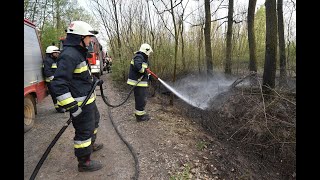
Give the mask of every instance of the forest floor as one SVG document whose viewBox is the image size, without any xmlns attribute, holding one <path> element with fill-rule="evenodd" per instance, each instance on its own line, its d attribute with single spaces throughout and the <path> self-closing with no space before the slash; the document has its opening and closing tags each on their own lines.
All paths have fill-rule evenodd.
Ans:
<svg viewBox="0 0 320 180">
<path fill-rule="evenodd" d="M 203 179 L 207 180 L 216 179 L 295 179 L 295 144 L 290 143 L 293 135 L 291 119 L 295 119 L 295 106 L 288 105 L 288 101 L 294 103 L 292 99 L 287 99 L 285 104 L 279 100 L 261 104 L 257 96 L 245 93 L 243 89 L 224 97 L 218 102 L 222 104 L 206 110 L 199 110 L 175 98 L 173 106 L 169 104 L 170 96 L 156 90 L 155 96 L 148 96 L 146 111 L 151 115 L 151 120 L 137 123 L 134 116 L 134 99 L 133 94 L 125 104 L 117 108 L 110 108 L 106 106 L 100 96 L 99 86 L 96 90 L 97 98 L 96 102 L 101 116 L 97 142 L 104 142 L 104 148 L 92 154 L 92 159 L 99 160 L 104 166 L 101 170 L 88 173 L 81 173 L 77 171 L 77 163 L 73 150 L 73 140 L 74 130 L 71 124 L 66 130 L 57 143 L 52 149 L 48 157 L 42 166 L 36 178 L 49 180 L 58 179 L 110 179 L 114 180 L 121 179 L 132 179 L 135 174 L 135 161 L 127 147 L 121 140 L 112 125 L 112 121 L 125 140 L 130 144 L 137 155 L 139 166 L 139 179 Z M 34 128 L 24 134 L 24 179 L 29 179 L 32 172 L 47 147 L 69 117 L 68 113 L 61 114 L 55 112 L 51 99 L 49 96 L 38 105 L 38 113 Z M 125 98 L 130 89 L 124 85 L 120 86 L 112 80 L 109 73 L 100 77 L 104 80 L 104 94 L 108 97 L 110 104 L 118 104 Z M 272 115 L 277 123 L 281 123 L 280 130 L 275 132 L 274 128 L 280 126 L 271 123 L 265 126 L 264 115 Z M 286 117 L 283 113 L 291 110 L 290 118 L 280 118 L 274 114 L 281 114 Z M 268 105 L 265 112 L 251 110 Z M 269 127 L 269 135 L 264 135 L 267 127 Z M 283 136 L 287 137 L 286 141 L 282 140 Z M 283 127 L 284 123 L 291 128 Z M 262 122 L 257 121 L 262 118 Z"/>
</svg>

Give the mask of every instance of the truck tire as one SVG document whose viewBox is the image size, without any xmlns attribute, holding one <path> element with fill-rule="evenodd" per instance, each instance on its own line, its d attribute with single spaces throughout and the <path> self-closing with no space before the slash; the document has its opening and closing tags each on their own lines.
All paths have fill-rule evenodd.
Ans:
<svg viewBox="0 0 320 180">
<path fill-rule="evenodd" d="M 33 127 L 35 119 L 35 105 L 33 100 L 34 98 L 30 95 L 29 95 L 24 98 L 24 132 L 26 132 L 30 130 Z"/>
</svg>

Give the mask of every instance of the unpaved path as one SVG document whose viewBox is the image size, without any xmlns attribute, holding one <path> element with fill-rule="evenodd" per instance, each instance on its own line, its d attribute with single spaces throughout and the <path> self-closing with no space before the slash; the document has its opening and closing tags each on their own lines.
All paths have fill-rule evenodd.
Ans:
<svg viewBox="0 0 320 180">
<path fill-rule="evenodd" d="M 244 158 L 235 150 L 230 150 L 216 138 L 211 136 L 207 131 L 191 119 L 184 116 L 177 107 L 169 106 L 166 98 L 158 94 L 154 97 L 149 97 L 146 109 L 151 115 L 151 121 L 137 123 L 133 114 L 134 108 L 133 94 L 123 106 L 116 108 L 111 108 L 111 116 L 116 126 L 123 136 L 131 145 L 137 154 L 139 162 L 139 179 L 143 180 L 152 179 L 218 179 L 252 179 L 254 173 L 246 169 L 249 162 Z M 135 168 L 134 160 L 126 145 L 121 141 L 111 123 L 108 112 L 108 108 L 104 103 L 100 96 L 99 86 L 96 91 L 97 95 L 97 105 L 101 115 L 100 124 L 97 141 L 104 143 L 104 148 L 93 154 L 92 159 L 100 160 L 104 166 L 101 170 L 95 172 L 85 173 L 79 173 L 77 170 L 77 161 L 74 155 L 73 148 L 73 137 L 74 131 L 71 123 L 57 143 L 52 149 L 48 157 L 42 166 L 36 178 L 37 179 L 53 180 L 57 179 L 92 179 L 129 180 L 134 176 Z M 38 114 L 34 128 L 24 135 L 24 179 L 29 179 L 32 172 L 47 147 L 69 117 L 68 113 L 62 114 L 56 113 L 53 108 L 51 98 L 47 97 L 38 107 Z M 117 104 L 123 101 L 129 90 L 126 86 L 111 81 L 110 73 L 101 77 L 104 81 L 104 94 L 108 97 L 111 104 Z"/>
</svg>

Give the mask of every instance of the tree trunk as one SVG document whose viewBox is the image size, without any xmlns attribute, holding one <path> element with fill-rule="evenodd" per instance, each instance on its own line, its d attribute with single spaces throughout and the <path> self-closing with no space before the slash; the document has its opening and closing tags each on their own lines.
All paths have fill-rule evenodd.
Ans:
<svg viewBox="0 0 320 180">
<path fill-rule="evenodd" d="M 185 51 L 184 42 L 184 38 L 183 34 L 184 30 L 183 17 L 181 17 L 180 26 L 181 24 L 181 32 L 180 30 L 181 38 L 181 51 L 182 59 L 183 71 L 187 70 L 186 69 L 185 54 L 184 49 Z"/>
<path fill-rule="evenodd" d="M 212 77 L 213 75 L 212 51 L 211 46 L 211 15 L 210 4 L 210 0 L 204 0 L 205 2 L 205 25 L 204 29 L 205 45 L 205 57 L 207 69 L 207 77 Z"/>
<path fill-rule="evenodd" d="M 249 51 L 250 57 L 249 66 L 249 70 L 252 71 L 257 72 L 257 66 L 256 49 L 256 43 L 255 39 L 254 22 L 255 13 L 256 1 L 258 0 L 249 0 L 248 15 L 248 35 Z"/>
<path fill-rule="evenodd" d="M 231 59 L 232 55 L 232 35 L 233 17 L 233 0 L 229 0 L 228 15 L 228 25 L 226 41 L 226 56 L 225 73 L 227 74 L 231 74 L 232 72 L 232 63 Z"/>
<path fill-rule="evenodd" d="M 169 8 L 171 8 L 170 12 L 172 16 L 173 23 L 174 29 L 175 46 L 174 61 L 174 68 L 173 79 L 173 83 L 175 82 L 176 78 L 177 59 L 178 48 L 178 44 L 179 40 L 178 38 L 179 34 L 175 19 L 174 11 L 173 2 L 174 1 L 170 0 L 171 7 Z M 171 92 L 170 105 L 173 105 L 174 94 L 172 93 Z"/>
<path fill-rule="evenodd" d="M 280 63 L 280 74 L 279 85 L 282 86 L 286 86 L 287 84 L 286 79 L 287 75 L 286 68 L 286 60 L 285 45 L 284 28 L 283 9 L 283 0 L 278 0 L 277 6 L 278 18 L 278 29 L 279 45 Z"/>
<path fill-rule="evenodd" d="M 46 12 L 48 1 L 49 0 L 46 0 L 45 3 L 44 7 L 43 10 L 44 8 L 43 13 L 43 19 L 41 29 L 40 38 L 40 42 L 42 39 L 42 37 L 44 26 L 46 19 L 47 15 Z"/>
<path fill-rule="evenodd" d="M 276 66 L 277 46 L 277 23 L 276 4 L 276 0 L 266 0 L 265 4 L 266 8 L 266 42 L 265 61 L 263 79 L 264 91 L 268 94 L 272 92 L 268 88 L 274 88 L 275 86 Z"/>
<path fill-rule="evenodd" d="M 32 20 L 30 21 L 34 22 L 35 18 L 36 10 L 37 8 L 37 4 L 38 0 L 36 0 L 34 4 L 33 15 L 32 16 Z"/>
<path fill-rule="evenodd" d="M 117 13 L 117 6 L 115 0 L 112 0 L 112 4 L 114 9 L 114 13 L 116 26 L 117 44 L 117 49 L 119 60 L 121 63 L 124 68 L 124 62 L 122 61 L 121 54 L 121 41 L 120 36 L 119 23 Z M 122 74 L 123 78 L 123 81 L 127 80 L 126 79 L 126 73 L 124 69 L 123 70 Z"/>
<path fill-rule="evenodd" d="M 199 37 L 200 36 L 199 40 L 199 44 L 198 48 L 199 46 L 198 51 L 198 66 L 199 74 L 202 74 L 201 69 L 201 50 L 203 42 L 203 29 L 202 27 L 204 26 L 202 26 L 198 29 L 200 29 Z"/>
<path fill-rule="evenodd" d="M 60 11 L 60 2 L 61 4 L 60 0 L 56 0 L 56 30 L 59 31 L 61 22 Z"/>
</svg>

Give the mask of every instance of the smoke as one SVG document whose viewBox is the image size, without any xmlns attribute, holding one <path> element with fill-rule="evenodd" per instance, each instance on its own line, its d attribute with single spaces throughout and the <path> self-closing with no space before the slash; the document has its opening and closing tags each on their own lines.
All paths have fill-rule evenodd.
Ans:
<svg viewBox="0 0 320 180">
<path fill-rule="evenodd" d="M 229 90 L 230 85 L 237 79 L 233 77 L 227 77 L 224 75 L 220 73 L 215 73 L 212 78 L 209 79 L 205 76 L 193 75 L 189 75 L 175 82 L 172 86 L 178 93 L 186 99 L 188 100 L 188 103 L 194 106 L 199 108 L 204 109 L 208 108 L 210 101 L 214 100 L 215 97 L 220 94 Z"/>
</svg>

